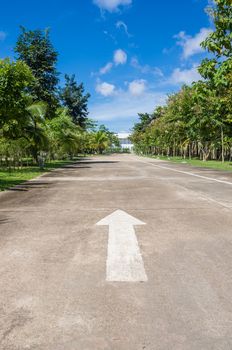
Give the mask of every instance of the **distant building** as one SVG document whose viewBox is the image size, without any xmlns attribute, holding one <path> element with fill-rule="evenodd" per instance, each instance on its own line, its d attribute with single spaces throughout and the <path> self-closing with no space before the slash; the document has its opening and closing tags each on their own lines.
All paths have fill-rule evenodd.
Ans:
<svg viewBox="0 0 232 350">
<path fill-rule="evenodd" d="M 119 140 L 121 148 L 123 149 L 127 149 L 131 151 L 132 151 L 133 147 L 133 145 L 129 138 L 130 136 L 130 134 L 128 133 L 118 133 L 117 136 Z"/>
</svg>

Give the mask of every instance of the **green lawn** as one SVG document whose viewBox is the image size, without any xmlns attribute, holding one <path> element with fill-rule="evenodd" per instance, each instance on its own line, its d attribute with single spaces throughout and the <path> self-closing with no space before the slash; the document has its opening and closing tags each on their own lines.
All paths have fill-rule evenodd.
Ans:
<svg viewBox="0 0 232 350">
<path fill-rule="evenodd" d="M 12 171 L 5 169 L 0 169 L 0 191 L 3 191 L 9 188 L 22 183 L 26 181 L 36 177 L 42 174 L 50 171 L 53 169 L 61 167 L 65 165 L 70 164 L 73 162 L 69 160 L 65 160 L 63 161 L 52 161 L 51 163 L 47 163 L 45 166 L 44 170 L 39 169 L 39 167 L 35 166 L 24 167 L 20 169 L 10 170 Z"/>
<path fill-rule="evenodd" d="M 215 161 L 211 160 L 204 162 L 202 160 L 196 159 L 190 159 L 192 160 L 186 159 L 184 160 L 183 158 L 179 157 L 168 157 L 164 156 L 156 157 L 154 156 L 151 158 L 165 160 L 165 161 L 169 161 L 181 164 L 187 164 L 198 167 L 210 168 L 220 170 L 228 171 L 232 171 L 232 162 L 230 162 L 228 161 L 223 163 L 219 161 Z"/>
</svg>

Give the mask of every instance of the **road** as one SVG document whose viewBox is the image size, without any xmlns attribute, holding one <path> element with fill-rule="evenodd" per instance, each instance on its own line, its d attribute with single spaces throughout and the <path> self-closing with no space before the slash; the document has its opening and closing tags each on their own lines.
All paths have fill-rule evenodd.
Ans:
<svg viewBox="0 0 232 350">
<path fill-rule="evenodd" d="M 91 157 L 80 162 L 55 171 L 0 195 L 0 350 L 206 350 L 232 350 L 232 173 L 225 173 L 128 155 L 107 156 Z"/>
</svg>

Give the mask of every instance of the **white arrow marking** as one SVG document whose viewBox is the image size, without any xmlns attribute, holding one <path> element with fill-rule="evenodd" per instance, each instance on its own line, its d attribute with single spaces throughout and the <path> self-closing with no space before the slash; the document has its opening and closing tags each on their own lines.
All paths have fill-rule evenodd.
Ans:
<svg viewBox="0 0 232 350">
<path fill-rule="evenodd" d="M 107 261 L 107 281 L 116 282 L 134 282 L 147 281 L 147 276 L 144 267 L 143 261 L 138 244 L 133 225 L 144 225 L 146 224 L 121 210 L 117 210 L 117 211 L 98 222 L 97 225 L 109 226 L 108 252 Z"/>
</svg>

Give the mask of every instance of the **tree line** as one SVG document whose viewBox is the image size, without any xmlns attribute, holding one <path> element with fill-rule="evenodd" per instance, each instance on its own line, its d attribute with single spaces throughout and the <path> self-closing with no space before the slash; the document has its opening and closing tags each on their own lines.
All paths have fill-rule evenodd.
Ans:
<svg viewBox="0 0 232 350">
<path fill-rule="evenodd" d="M 209 159 L 220 160 L 232 160 L 232 11 L 231 0 L 215 0 L 212 6 L 208 7 L 208 11 L 214 23 L 214 29 L 202 43 L 201 46 L 209 52 L 209 58 L 204 59 L 198 68 L 200 74 L 202 79 L 193 83 L 189 86 L 185 85 L 178 92 L 168 96 L 165 106 L 158 106 L 153 113 L 139 114 L 140 121 L 134 125 L 133 132 L 131 138 L 135 146 L 135 151 L 140 154 L 146 154 L 189 157 L 196 157 L 205 161 Z"/>
<path fill-rule="evenodd" d="M 0 60 L 0 166 L 21 166 L 25 160 L 31 159 L 38 164 L 44 159 L 61 159 L 75 156 L 81 153 L 101 153 L 111 147 L 119 146 L 117 137 L 104 126 L 97 127 L 96 123 L 88 117 L 88 101 L 91 95 L 85 92 L 83 83 L 78 84 L 74 75 L 65 75 L 65 82 L 63 87 L 59 87 L 59 74 L 56 67 L 58 58 L 58 54 L 51 42 L 49 30 L 27 30 L 22 26 L 14 49 L 16 56 L 16 60 L 4 59 Z"/>
</svg>

